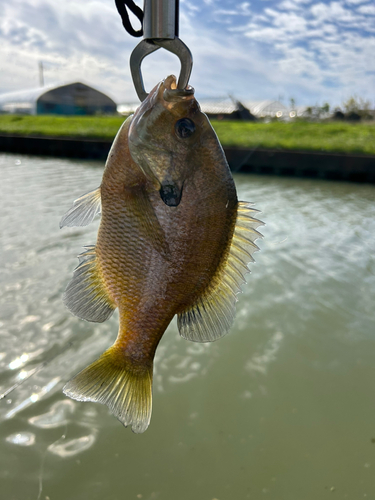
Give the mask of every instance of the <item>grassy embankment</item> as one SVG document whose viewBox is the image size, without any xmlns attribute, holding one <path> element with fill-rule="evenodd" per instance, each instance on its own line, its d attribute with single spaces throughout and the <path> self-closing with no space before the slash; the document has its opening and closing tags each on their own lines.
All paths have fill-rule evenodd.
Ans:
<svg viewBox="0 0 375 500">
<path fill-rule="evenodd" d="M 279 122 L 261 123 L 220 121 L 212 121 L 213 125 L 223 146 L 254 147 L 273 149 L 355 153 L 375 155 L 375 123 L 355 124 L 340 122 L 329 122 L 321 123 L 297 122 L 283 123 Z M 0 133 L 23 135 L 68 137 L 113 140 L 124 118 L 120 117 L 73 117 L 0 115 Z"/>
</svg>

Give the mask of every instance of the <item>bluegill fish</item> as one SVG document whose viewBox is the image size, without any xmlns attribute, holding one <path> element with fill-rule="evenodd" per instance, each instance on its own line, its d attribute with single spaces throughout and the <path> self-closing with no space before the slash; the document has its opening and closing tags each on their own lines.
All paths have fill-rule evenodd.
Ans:
<svg viewBox="0 0 375 500">
<path fill-rule="evenodd" d="M 65 305 L 78 317 L 92 322 L 102 322 L 109 318 L 115 309 L 119 308 L 119 330 L 117 340 L 99 359 L 79 373 L 64 388 L 65 395 L 80 401 L 92 401 L 106 404 L 114 415 L 126 426 L 130 425 L 135 433 L 145 432 L 151 419 L 153 362 L 157 346 L 172 318 L 177 315 L 179 332 L 185 339 L 197 342 L 214 341 L 227 333 L 234 320 L 236 297 L 257 247 L 254 242 L 261 234 L 255 229 L 261 225 L 249 203 L 238 201 L 235 186 L 221 146 L 205 114 L 201 112 L 192 89 L 177 90 L 175 76 L 170 76 L 155 87 L 133 115 L 126 120 L 116 136 L 108 157 L 100 187 L 76 200 L 61 222 L 61 227 L 85 225 L 91 222 L 97 213 L 102 213 L 96 246 L 87 247 L 64 294 Z"/>
</svg>

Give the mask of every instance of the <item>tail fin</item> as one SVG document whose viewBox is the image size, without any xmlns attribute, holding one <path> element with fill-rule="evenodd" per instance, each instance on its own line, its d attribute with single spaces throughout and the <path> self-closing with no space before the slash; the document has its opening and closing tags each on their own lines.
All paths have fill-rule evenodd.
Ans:
<svg viewBox="0 0 375 500">
<path fill-rule="evenodd" d="M 141 365 L 136 365 L 127 358 L 118 355 L 117 348 L 113 346 L 104 352 L 100 358 L 79 373 L 64 386 L 63 391 L 67 396 L 79 401 L 91 401 L 106 404 L 112 413 L 126 426 L 131 425 L 132 431 L 136 433 L 143 433 L 148 427 L 151 419 L 152 403 L 152 364 L 147 366 Z"/>
</svg>

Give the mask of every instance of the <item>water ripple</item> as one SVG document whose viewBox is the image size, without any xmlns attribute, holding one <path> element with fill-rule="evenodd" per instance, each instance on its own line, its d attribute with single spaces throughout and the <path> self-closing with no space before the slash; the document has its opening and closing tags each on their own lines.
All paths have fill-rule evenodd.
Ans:
<svg viewBox="0 0 375 500">
<path fill-rule="evenodd" d="M 57 403 L 53 404 L 49 412 L 36 416 L 30 418 L 29 423 L 37 427 L 45 429 L 52 428 L 56 428 L 62 426 L 67 425 L 69 420 L 69 416 L 73 413 L 75 409 L 75 405 L 73 401 L 66 399 L 66 400 L 55 402 Z"/>
<path fill-rule="evenodd" d="M 144 436 L 134 436 L 112 417 L 105 406 L 70 401 L 61 393 L 62 384 L 100 355 L 117 338 L 118 315 L 99 325 L 78 320 L 65 309 L 60 298 L 77 262 L 76 256 L 84 245 L 96 243 L 97 222 L 85 228 L 59 229 L 59 220 L 75 198 L 100 184 L 102 163 L 0 155 L 1 172 L 0 227 L 2 242 L 0 249 L 0 340 L 0 394 L 13 387 L 8 399 L 0 399 L 0 440 L 8 444 L 9 454 L 0 454 L 0 468 L 4 498 L 33 498 L 36 481 L 46 480 L 42 498 L 124 498 L 137 498 L 143 483 L 142 498 L 151 498 L 157 491 L 164 500 L 174 499 L 178 490 L 184 498 L 257 498 L 276 475 L 280 486 L 273 498 L 287 495 L 298 498 L 300 484 L 317 484 L 305 496 L 306 500 L 321 498 L 327 483 L 334 479 L 351 498 L 364 497 L 349 471 L 358 470 L 358 464 L 371 463 L 374 405 L 372 395 L 375 309 L 375 186 L 238 175 L 239 199 L 254 201 L 267 225 L 262 230 L 261 250 L 237 304 L 237 318 L 229 336 L 212 344 L 192 344 L 180 338 L 174 321 L 159 344 L 155 361 L 154 390 L 155 409 L 150 428 Z M 375 480 L 361 475 L 357 481 L 375 492 Z M 86 451 L 87 463 L 78 465 L 77 455 Z"/>
<path fill-rule="evenodd" d="M 69 440 L 63 443 L 53 443 L 48 447 L 48 451 L 54 454 L 64 458 L 71 457 L 89 449 L 95 442 L 95 434 L 91 434 L 78 438 Z"/>
<path fill-rule="evenodd" d="M 6 437 L 6 441 L 20 446 L 30 446 L 34 444 L 35 442 L 35 434 L 28 432 L 24 432 L 22 433 L 18 433 L 10 435 Z"/>
</svg>

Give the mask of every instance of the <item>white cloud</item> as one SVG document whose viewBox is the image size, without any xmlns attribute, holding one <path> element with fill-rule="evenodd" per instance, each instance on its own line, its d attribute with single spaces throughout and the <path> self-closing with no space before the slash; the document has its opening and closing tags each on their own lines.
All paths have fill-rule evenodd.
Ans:
<svg viewBox="0 0 375 500">
<path fill-rule="evenodd" d="M 214 14 L 221 16 L 222 15 L 227 16 L 227 15 L 231 16 L 235 16 L 239 15 L 239 11 L 237 10 L 232 10 L 218 9 L 214 11 Z"/>
<path fill-rule="evenodd" d="M 90 1 L 85 4 L 79 4 L 71 0 L 58 3 L 47 0 L 26 0 L 21 2 L 17 0 L 11 3 L 5 4 L 0 25 L 0 67 L 2 68 L 0 86 L 3 91 L 36 86 L 38 79 L 38 60 L 44 61 L 46 84 L 59 80 L 66 81 L 87 79 L 96 85 L 107 87 L 109 92 L 116 95 L 120 86 L 131 88 L 130 79 L 127 73 L 127 61 L 133 46 L 132 39 L 125 33 L 116 9 L 110 9 L 107 1 Z M 12 77 L 23 73 L 23 79 Z"/>
<path fill-rule="evenodd" d="M 298 10 L 301 8 L 299 4 L 294 1 L 290 0 L 283 0 L 277 7 L 283 10 L 289 10 L 287 11 L 294 10 Z"/>
<path fill-rule="evenodd" d="M 235 8 L 228 9 L 222 8 L 217 8 L 212 12 L 216 16 L 247 16 L 252 15 L 252 12 L 250 6 L 252 5 L 248 2 L 243 2 L 239 4 L 236 4 Z"/>
<path fill-rule="evenodd" d="M 193 52 L 194 64 L 191 82 L 196 88 L 198 94 L 206 96 L 224 95 L 229 92 L 247 99 L 277 98 L 278 94 L 294 95 L 301 105 L 357 93 L 366 98 L 373 98 L 374 81 L 375 25 L 373 18 L 375 8 L 364 0 L 328 1 L 300 0 L 236 2 L 229 0 L 188 0 L 181 3 L 180 36 Z M 90 0 L 83 2 L 72 0 L 57 2 L 50 0 L 15 0 L 3 4 L 0 26 L 0 92 L 36 86 L 38 81 L 38 60 L 44 61 L 46 82 L 58 80 L 84 80 L 106 91 L 122 102 L 136 100 L 129 70 L 129 55 L 139 40 L 128 35 L 123 28 L 113 0 Z M 179 65 L 175 56 L 160 50 L 145 59 L 142 66 L 147 89 L 170 72 L 179 72 Z"/>
<path fill-rule="evenodd" d="M 356 10 L 359 12 L 363 14 L 375 15 L 375 5 L 362 5 Z"/>
<path fill-rule="evenodd" d="M 332 21 L 339 23 L 342 22 L 347 23 L 351 23 L 356 20 L 356 16 L 354 12 L 350 10 L 345 8 L 340 2 L 332 2 L 329 4 L 319 3 L 312 6 L 310 10 L 312 14 L 317 22 Z"/>
<path fill-rule="evenodd" d="M 281 4 L 265 7 L 263 12 L 267 17 L 262 19 L 258 16 L 253 16 L 250 22 L 246 24 L 245 37 L 269 47 L 269 60 L 273 60 L 272 71 L 278 74 L 281 81 L 289 81 L 290 88 L 298 86 L 305 89 L 306 94 L 324 95 L 325 100 L 330 96 L 337 101 L 342 96 L 358 93 L 373 98 L 375 63 L 373 55 L 375 51 L 374 23 L 364 13 L 372 13 L 372 9 L 354 10 L 345 7 L 343 3 L 336 1 L 326 4 L 319 2 L 301 9 L 295 0 L 286 0 Z M 295 8 L 283 10 L 289 1 Z M 298 82 L 294 86 L 291 82 Z"/>
</svg>

